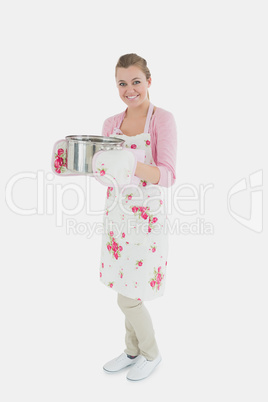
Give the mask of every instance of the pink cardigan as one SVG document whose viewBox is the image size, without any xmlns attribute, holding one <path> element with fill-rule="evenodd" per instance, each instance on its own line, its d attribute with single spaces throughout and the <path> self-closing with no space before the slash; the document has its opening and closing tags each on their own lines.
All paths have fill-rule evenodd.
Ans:
<svg viewBox="0 0 268 402">
<path fill-rule="evenodd" d="M 177 143 L 177 132 L 175 120 L 171 113 L 161 108 L 157 107 L 154 114 L 152 116 L 149 126 L 149 132 L 151 136 L 152 156 L 156 166 L 160 169 L 160 179 L 157 184 L 164 187 L 170 187 L 175 183 L 176 177 L 176 165 Z M 112 134 L 115 127 L 118 128 L 125 112 L 117 114 L 106 119 L 103 124 L 102 135 L 108 137 Z"/>
</svg>

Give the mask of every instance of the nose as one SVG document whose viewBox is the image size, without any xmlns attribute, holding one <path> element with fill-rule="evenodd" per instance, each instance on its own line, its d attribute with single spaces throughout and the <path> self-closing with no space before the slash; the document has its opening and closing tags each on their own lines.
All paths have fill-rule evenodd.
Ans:
<svg viewBox="0 0 268 402">
<path fill-rule="evenodd" d="M 132 94 L 136 93 L 135 87 L 132 85 L 128 85 L 128 87 L 126 89 L 126 93 L 131 95 Z"/>
</svg>

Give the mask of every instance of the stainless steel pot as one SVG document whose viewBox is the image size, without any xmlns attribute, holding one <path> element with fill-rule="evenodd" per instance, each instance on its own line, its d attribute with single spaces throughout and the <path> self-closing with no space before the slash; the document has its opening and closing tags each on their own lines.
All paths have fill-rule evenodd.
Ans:
<svg viewBox="0 0 268 402">
<path fill-rule="evenodd" d="M 67 169 L 74 172 L 79 173 L 93 174 L 92 167 L 92 160 L 95 153 L 102 150 L 107 150 L 122 149 L 125 141 L 117 138 L 111 137 L 88 135 L 72 135 L 64 137 L 67 142 Z"/>
</svg>

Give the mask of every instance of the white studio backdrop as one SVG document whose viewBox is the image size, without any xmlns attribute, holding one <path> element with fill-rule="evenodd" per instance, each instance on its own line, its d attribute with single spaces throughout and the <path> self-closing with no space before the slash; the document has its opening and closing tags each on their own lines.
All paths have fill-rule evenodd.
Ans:
<svg viewBox="0 0 268 402">
<path fill-rule="evenodd" d="M 267 202 L 267 153 L 264 140 L 267 133 L 267 14 L 264 1 L 184 1 L 146 2 L 34 1 L 2 1 L 0 9 L 1 53 L 1 194 L 1 226 L 2 230 L 0 292 L 1 329 L 0 334 L 1 401 L 87 401 L 91 399 L 116 401 L 161 400 L 172 394 L 180 401 L 267 401 L 267 257 L 265 251 L 267 236 L 266 206 Z M 104 119 L 125 109 L 115 86 L 114 67 L 121 54 L 134 52 L 146 58 L 152 74 L 150 98 L 155 105 L 171 111 L 176 119 L 178 131 L 177 180 L 169 195 L 173 205 L 169 217 L 175 230 L 170 234 L 167 284 L 165 296 L 147 305 L 152 317 L 163 361 L 151 377 L 137 384 L 126 383 L 125 373 L 109 377 L 102 372 L 102 365 L 124 349 L 124 321 L 116 302 L 116 293 L 100 285 L 98 274 L 101 238 L 94 225 L 103 220 L 101 215 L 91 213 L 104 207 L 106 188 L 93 179 L 54 176 L 51 171 L 51 156 L 54 143 L 69 134 L 100 134 Z M 82 198 L 86 202 L 82 209 L 75 211 Z"/>
</svg>

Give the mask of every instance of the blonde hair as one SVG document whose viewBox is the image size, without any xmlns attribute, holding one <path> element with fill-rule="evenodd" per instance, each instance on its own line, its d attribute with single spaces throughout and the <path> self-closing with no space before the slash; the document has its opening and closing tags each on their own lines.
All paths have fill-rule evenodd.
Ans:
<svg viewBox="0 0 268 402">
<path fill-rule="evenodd" d="M 127 68 L 134 65 L 138 67 L 145 75 L 147 80 L 152 77 L 149 69 L 147 65 L 147 61 L 143 58 L 134 53 L 130 53 L 128 54 L 122 55 L 118 60 L 118 61 L 115 68 L 115 76 L 117 72 L 117 68 Z M 149 93 L 147 90 L 148 100 L 149 98 Z"/>
</svg>

